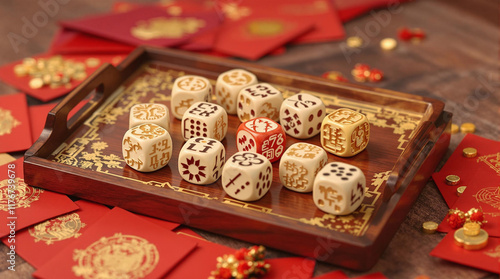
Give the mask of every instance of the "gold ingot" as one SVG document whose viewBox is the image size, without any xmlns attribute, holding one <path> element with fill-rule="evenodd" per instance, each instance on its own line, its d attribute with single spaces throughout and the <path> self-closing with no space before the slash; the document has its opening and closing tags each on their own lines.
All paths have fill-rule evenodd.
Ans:
<svg viewBox="0 0 500 279">
<path fill-rule="evenodd" d="M 24 58 L 22 63 L 27 66 L 35 67 L 33 66 L 35 66 L 37 62 L 36 59 L 30 57 L 28 58 Z"/>
<path fill-rule="evenodd" d="M 28 72 L 25 66 L 26 65 L 20 64 L 14 66 L 14 73 L 18 76 L 20 77 L 23 76 L 27 75 Z"/>
<path fill-rule="evenodd" d="M 459 132 L 459 126 L 456 124 L 451 124 L 451 134 L 455 134 Z"/>
<path fill-rule="evenodd" d="M 487 244 L 489 236 L 487 232 L 481 228 L 478 234 L 474 236 L 469 236 L 464 234 L 464 228 L 459 228 L 454 234 L 455 244 L 468 250 L 478 250 L 484 248 Z"/>
<path fill-rule="evenodd" d="M 91 57 L 91 58 L 86 59 L 85 63 L 87 67 L 94 68 L 100 65 L 100 59 Z"/>
<path fill-rule="evenodd" d="M 463 227 L 464 231 L 464 235 L 469 236 L 475 236 L 479 235 L 481 227 L 478 223 L 465 223 Z"/>
<path fill-rule="evenodd" d="M 354 48 L 358 48 L 362 46 L 363 44 L 363 39 L 361 37 L 355 36 L 351 36 L 346 39 L 346 43 L 349 47 Z"/>
<path fill-rule="evenodd" d="M 248 24 L 248 30 L 251 34 L 261 36 L 271 36 L 279 34 L 283 32 L 284 28 L 283 24 L 281 21 L 277 20 L 254 20 Z"/>
<path fill-rule="evenodd" d="M 452 186 L 453 186 L 457 185 L 460 181 L 460 177 L 456 175 L 448 175 L 447 177 L 446 175 L 445 181 L 446 179 L 446 184 Z"/>
<path fill-rule="evenodd" d="M 463 133 L 474 133 L 475 131 L 475 125 L 472 123 L 463 123 L 460 127 L 460 131 Z"/>
<path fill-rule="evenodd" d="M 470 147 L 466 148 L 464 148 L 463 151 L 463 156 L 467 158 L 472 158 L 477 156 L 477 149 Z"/>
<path fill-rule="evenodd" d="M 430 234 L 435 233 L 438 227 L 438 224 L 436 222 L 428 221 L 426 222 L 424 222 L 422 226 L 423 232 L 426 233 Z"/>
<path fill-rule="evenodd" d="M 44 83 L 42 79 L 42 78 L 37 77 L 32 79 L 29 82 L 29 87 L 33 89 L 38 89 L 43 87 Z"/>
<path fill-rule="evenodd" d="M 50 84 L 52 80 L 52 76 L 49 74 L 44 74 L 42 77 L 42 78 L 44 85 L 46 85 Z"/>
<path fill-rule="evenodd" d="M 457 188 L 456 192 L 457 196 L 461 196 L 465 191 L 467 187 L 468 186 L 461 186 Z"/>
<path fill-rule="evenodd" d="M 380 47 L 384 50 L 392 50 L 396 48 L 397 46 L 397 41 L 395 39 L 391 38 L 386 38 L 380 41 Z"/>
</svg>

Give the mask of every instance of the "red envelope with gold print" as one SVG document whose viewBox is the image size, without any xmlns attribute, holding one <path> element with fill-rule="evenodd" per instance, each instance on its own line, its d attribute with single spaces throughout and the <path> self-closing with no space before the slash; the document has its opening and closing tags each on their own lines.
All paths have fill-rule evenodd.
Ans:
<svg viewBox="0 0 500 279">
<path fill-rule="evenodd" d="M 315 261 L 310 259 L 299 257 L 288 257 L 286 258 L 278 258 L 268 259 L 267 261 L 271 266 L 270 270 L 268 274 L 262 277 L 263 279 L 284 278 L 288 278 L 307 279 L 312 278 L 314 271 Z"/>
<path fill-rule="evenodd" d="M 170 231 L 171 231 L 178 227 L 180 224 L 172 222 L 159 219 L 147 216 L 142 215 L 138 215 L 146 220 L 164 228 Z"/>
<path fill-rule="evenodd" d="M 86 230 L 84 235 L 75 240 L 32 275 L 37 278 L 161 278 L 191 252 L 196 246 L 196 242 L 191 239 L 182 238 L 174 233 L 125 210 L 115 207 Z"/>
<path fill-rule="evenodd" d="M 454 244 L 454 233 L 450 231 L 443 239 L 430 253 L 431 256 L 437 257 L 463 265 L 469 266 L 495 273 L 500 273 L 500 238 L 489 237 L 486 247 L 479 250 L 467 250 Z"/>
<path fill-rule="evenodd" d="M 8 222 L 0 228 L 0 237 L 2 237 L 13 234 L 12 230 L 17 231 L 32 225 L 46 220 L 78 209 L 78 206 L 72 201 L 67 196 L 32 187 L 24 183 L 23 177 L 23 157 L 13 162 L 0 166 L 0 219 Z"/>
<path fill-rule="evenodd" d="M 115 41 L 109 40 L 72 30 L 62 28 L 53 40 L 50 50 L 51 53 L 64 54 L 107 54 L 111 53 L 116 54 L 127 54 L 134 50 L 136 46 L 120 43 Z"/>
<path fill-rule="evenodd" d="M 469 190 L 473 188 L 491 187 L 500 185 L 500 142 L 488 139 L 472 134 L 467 134 L 460 143 L 440 171 L 433 174 L 432 177 L 444 198 L 449 208 L 455 208 L 455 203 L 458 199 L 456 191 L 459 186 L 467 186 L 465 193 L 470 193 Z M 460 178 L 460 183 L 455 186 L 446 185 L 445 181 L 447 175 L 458 175 Z M 472 147 L 477 149 L 477 156 L 473 158 L 467 158 L 462 155 L 463 149 L 468 147 Z"/>
<path fill-rule="evenodd" d="M 18 94 L 6 95 L 0 96 L 0 153 L 20 151 L 28 149 L 33 143 L 31 134 L 27 103 L 25 94 L 19 93 Z"/>
<path fill-rule="evenodd" d="M 74 202 L 80 207 L 77 211 L 59 216 L 30 227 L 16 233 L 15 238 L 11 238 L 7 237 L 2 239 L 3 243 L 8 246 L 12 244 L 16 245 L 16 252 L 25 260 L 36 268 L 40 268 L 44 264 L 51 259 L 46 255 L 55 255 L 62 250 L 73 241 L 84 235 L 87 229 L 95 222 L 109 211 L 108 207 L 98 204 L 82 200 Z"/>
<path fill-rule="evenodd" d="M 264 16 L 262 17 L 248 17 L 241 20 L 225 23 L 220 30 L 220 35 L 215 45 L 216 51 L 252 60 L 256 60 L 298 37 L 308 31 L 313 27 L 313 23 L 308 21 L 306 22 L 297 22 L 293 17 L 275 16 Z"/>
<path fill-rule="evenodd" d="M 400 0 L 396 1 L 388 0 L 352 0 L 348 1 L 340 0 L 333 0 L 333 4 L 337 11 L 340 19 L 345 23 L 374 9 L 379 9 L 377 8 L 385 9 L 393 15 L 399 14 L 403 10 L 400 6 L 401 3 L 409 0 Z M 390 16 L 388 19 L 390 20 Z"/>
<path fill-rule="evenodd" d="M 0 79 L 12 86 L 21 90 L 27 94 L 42 101 L 46 102 L 66 94 L 78 86 L 83 80 L 72 80 L 70 83 L 53 88 L 47 85 L 37 89 L 31 88 L 29 85 L 31 78 L 30 76 L 17 76 L 14 72 L 14 67 L 17 65 L 22 64 L 22 61 L 17 61 L 12 63 L 4 65 L 0 67 Z M 100 54 L 97 55 L 62 55 L 62 59 L 77 63 L 83 63 L 84 68 L 87 76 L 90 75 L 104 63 L 111 63 L 117 66 L 126 56 L 122 54 L 106 54 L 108 55 Z M 51 54 L 43 54 L 38 56 L 32 57 L 38 60 L 40 58 L 48 58 L 54 56 Z"/>
</svg>

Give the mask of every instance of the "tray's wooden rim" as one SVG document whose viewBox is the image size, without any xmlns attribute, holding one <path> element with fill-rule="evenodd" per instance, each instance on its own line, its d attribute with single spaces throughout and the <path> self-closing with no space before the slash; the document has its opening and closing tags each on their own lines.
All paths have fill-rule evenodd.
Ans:
<svg viewBox="0 0 500 279">
<path fill-rule="evenodd" d="M 259 77 L 264 77 L 271 74 L 287 83 L 291 83 L 295 80 L 306 82 L 313 82 L 321 86 L 350 91 L 352 87 L 363 93 L 382 96 L 389 94 L 392 98 L 418 103 L 425 108 L 425 116 L 430 121 L 422 121 L 419 130 L 409 144 L 416 147 L 413 152 L 403 152 L 397 162 L 404 162 L 415 157 L 419 154 L 426 154 L 421 150 L 429 142 L 428 131 L 438 125 L 434 122 L 438 120 L 444 105 L 441 101 L 382 89 L 375 89 L 360 85 L 349 85 L 338 83 L 320 78 L 243 62 L 211 57 L 179 51 L 142 47 L 135 51 L 116 68 L 108 64 L 103 66 L 77 88 L 49 113 L 43 133 L 33 146 L 26 152 L 25 163 L 44 168 L 53 168 L 65 173 L 77 176 L 83 176 L 98 181 L 102 181 L 111 185 L 117 183 L 109 178 L 103 179 L 101 175 L 74 167 L 50 161 L 44 158 L 51 154 L 54 148 L 49 148 L 50 142 L 61 142 L 81 125 L 114 91 L 112 84 L 120 84 L 125 80 L 121 77 L 129 77 L 138 66 L 146 61 L 169 55 L 169 58 L 195 60 L 202 70 L 206 65 L 215 63 L 224 70 L 235 68 L 244 68 L 255 73 Z M 390 187 L 385 187 L 391 191 L 384 194 L 384 203 L 385 210 L 378 210 L 373 217 L 379 225 L 371 227 L 370 233 L 356 237 L 348 234 L 331 231 L 324 237 L 339 239 L 343 242 L 356 246 L 365 247 L 373 245 L 384 226 L 380 225 L 387 222 L 406 187 L 399 188 L 397 184 L 402 185 L 402 178 L 411 176 L 406 170 L 410 167 L 403 164 L 396 164 L 389 182 L 395 184 Z M 66 123 L 67 113 L 86 96 L 82 92 L 88 92 L 101 85 L 99 93 L 103 96 L 93 107 L 86 111 L 80 113 L 79 118 L 71 127 L 56 125 L 61 122 Z M 146 195 L 152 195 L 151 187 L 134 183 L 132 187 L 134 191 L 139 191 Z M 181 194 L 173 197 L 164 197 L 172 201 L 185 200 Z M 98 78 L 105 73 L 114 78 L 102 81 Z M 119 187 L 131 187 L 122 183 Z M 220 211 L 217 207 L 210 210 Z M 83 192 L 79 196 L 85 196 Z M 423 163 L 419 161 L 417 165 Z"/>
</svg>

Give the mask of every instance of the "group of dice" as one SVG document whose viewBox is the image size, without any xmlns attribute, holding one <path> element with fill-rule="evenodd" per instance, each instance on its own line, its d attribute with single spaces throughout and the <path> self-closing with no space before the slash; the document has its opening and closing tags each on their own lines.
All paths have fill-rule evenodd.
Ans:
<svg viewBox="0 0 500 279">
<path fill-rule="evenodd" d="M 174 117 L 181 120 L 181 134 L 186 142 L 181 149 L 178 158 L 178 170 L 182 178 L 194 184 L 211 184 L 220 178 L 223 189 L 231 197 L 245 201 L 254 201 L 263 197 L 269 190 L 273 181 L 273 169 L 271 163 L 281 158 L 278 177 L 286 188 L 299 192 L 313 192 L 313 200 L 321 210 L 334 214 L 349 214 L 361 204 L 365 189 L 365 177 L 359 168 L 340 162 L 327 164 L 328 157 L 325 150 L 340 156 L 352 156 L 360 152 L 366 147 L 369 137 L 369 123 L 364 115 L 348 109 L 340 109 L 326 115 L 326 108 L 320 98 L 302 92 L 285 99 L 280 91 L 266 83 L 258 83 L 256 75 L 241 69 L 234 69 L 219 75 L 215 88 L 216 104 L 209 102 L 212 95 L 212 87 L 209 80 L 200 76 L 189 75 L 176 78 L 171 95 L 171 111 Z M 131 107 L 129 128 L 123 139 L 122 150 L 125 161 L 131 167 L 140 171 L 154 171 L 166 165 L 172 156 L 172 142 L 169 132 L 169 110 L 163 104 L 141 104 Z M 226 160 L 225 148 L 221 142 L 227 133 L 228 114 L 237 114 L 241 122 L 236 135 L 237 152 Z M 299 139 L 306 139 L 321 133 L 322 148 L 312 144 L 301 142 L 291 145 L 286 151 L 286 134 Z"/>
</svg>

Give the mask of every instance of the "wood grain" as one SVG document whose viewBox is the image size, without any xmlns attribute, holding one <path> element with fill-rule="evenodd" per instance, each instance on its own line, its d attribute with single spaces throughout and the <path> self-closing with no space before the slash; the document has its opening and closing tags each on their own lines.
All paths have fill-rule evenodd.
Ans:
<svg viewBox="0 0 500 279">
<path fill-rule="evenodd" d="M 477 135 L 496 140 L 500 140 L 500 101 L 497 93 L 500 88 L 498 62 L 499 45 L 498 20 L 498 0 L 459 1 L 443 0 L 435 1 L 423 0 L 404 4 L 400 13 L 392 15 L 390 22 L 375 35 L 371 37 L 371 41 L 348 61 L 341 50 L 342 42 L 315 44 L 288 47 L 286 55 L 261 58 L 259 64 L 315 75 L 319 75 L 328 70 L 339 70 L 347 76 L 356 62 L 367 63 L 384 71 L 386 79 L 374 86 L 443 100 L 446 105 L 445 109 L 454 114 L 453 123 L 471 122 L 477 125 Z M 442 238 L 443 234 L 425 235 L 419 230 L 423 221 L 439 221 L 445 216 L 447 208 L 434 183 L 428 182 L 409 213 L 378 262 L 369 272 L 381 271 L 390 278 L 412 278 L 423 274 L 435 278 L 496 278 L 497 276 L 478 270 L 433 258 L 427 255 Z M 56 21 L 107 11 L 111 8 L 111 0 L 97 1 L 72 0 L 62 7 L 37 34 L 15 52 L 7 39 L 0 40 L 0 63 L 4 64 L 46 51 L 56 30 Z M 34 3 L 28 5 L 23 1 L 8 0 L 2 2 L 0 32 L 6 36 L 9 32 L 20 32 L 23 16 L 30 17 L 41 8 Z M 386 37 L 395 37 L 397 29 L 402 26 L 421 27 L 427 32 L 428 38 L 420 44 L 401 43 L 395 51 L 386 53 L 378 49 L 378 41 Z M 29 278 L 33 268 L 21 260 L 17 262 L 19 270 L 13 274 L 6 270 L 5 260 L 6 246 L 0 252 L 0 278 Z M 345 24 L 347 35 L 354 35 L 376 19 L 370 14 Z M 213 241 L 237 248 L 250 244 L 207 232 L 200 233 Z M 451 143 L 448 153 L 440 164 L 442 165 L 463 137 L 460 133 L 451 136 Z M 317 263 L 315 275 L 339 269 L 329 264 Z M 0 84 L 1 95 L 16 92 L 13 88 Z M 272 249 L 269 253 L 272 257 L 291 255 Z M 358 276 L 368 272 L 362 273 L 344 270 L 349 276 Z M 29 105 L 40 104 L 37 100 L 29 98 Z M 18 158 L 23 153 L 15 153 Z"/>
</svg>

